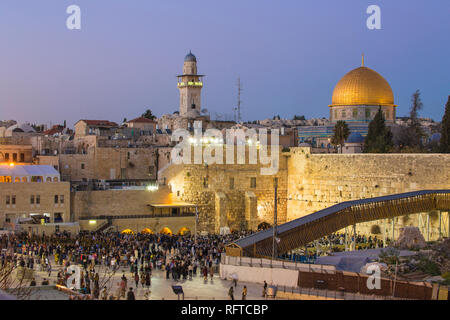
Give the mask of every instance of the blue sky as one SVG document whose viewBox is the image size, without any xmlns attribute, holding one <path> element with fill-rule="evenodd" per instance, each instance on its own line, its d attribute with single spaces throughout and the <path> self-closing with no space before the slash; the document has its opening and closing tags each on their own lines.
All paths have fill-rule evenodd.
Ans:
<svg viewBox="0 0 450 320">
<path fill-rule="evenodd" d="M 295 114 L 309 117 L 329 117 L 328 107 L 334 86 L 344 74 L 360 65 L 363 51 L 367 66 L 377 71 L 386 78 L 393 88 L 399 116 L 408 114 L 411 94 L 417 89 L 421 89 L 424 108 L 420 115 L 440 121 L 450 90 L 450 0 L 394 0 L 347 0 L 343 1 L 327 0 L 310 1 L 290 0 L 195 0 L 190 1 L 110 0 L 2 0 L 0 4 L 0 102 L 1 118 L 42 123 L 62 123 L 65 119 L 70 125 L 82 118 L 121 121 L 124 117 L 131 119 L 150 107 L 157 116 L 178 110 L 178 93 L 175 76 L 182 71 L 183 58 L 190 49 L 198 58 L 199 72 L 207 75 L 202 95 L 203 107 L 213 112 L 231 116 L 236 102 L 236 83 L 239 75 L 243 84 L 242 111 L 244 120 L 263 119 L 278 114 L 289 119 Z M 73 4 L 80 5 L 82 12 L 82 30 L 72 32 L 66 28 L 66 8 Z M 366 8 L 372 4 L 381 6 L 382 30 L 368 30 L 366 26 Z"/>
</svg>

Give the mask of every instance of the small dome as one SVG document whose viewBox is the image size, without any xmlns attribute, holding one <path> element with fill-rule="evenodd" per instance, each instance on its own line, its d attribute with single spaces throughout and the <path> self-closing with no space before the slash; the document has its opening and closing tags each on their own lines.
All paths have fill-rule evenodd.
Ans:
<svg viewBox="0 0 450 320">
<path fill-rule="evenodd" d="M 14 125 L 9 127 L 5 132 L 5 136 L 11 136 L 13 132 L 31 133 L 35 133 L 36 132 L 33 127 L 28 124 L 16 124 Z"/>
<path fill-rule="evenodd" d="M 441 133 L 435 133 L 431 136 L 430 140 L 433 141 L 439 142 L 441 138 Z"/>
<path fill-rule="evenodd" d="M 299 147 L 310 147 L 312 146 L 308 143 L 304 142 L 302 143 L 301 144 L 300 142 Z"/>
<path fill-rule="evenodd" d="M 185 57 L 184 61 L 187 62 L 195 62 L 197 61 L 195 55 L 194 56 L 191 52 L 191 50 Z"/>
<path fill-rule="evenodd" d="M 364 138 L 363 137 L 360 133 L 356 132 L 354 132 L 350 134 L 346 141 L 346 143 L 362 143 L 364 142 Z"/>
</svg>

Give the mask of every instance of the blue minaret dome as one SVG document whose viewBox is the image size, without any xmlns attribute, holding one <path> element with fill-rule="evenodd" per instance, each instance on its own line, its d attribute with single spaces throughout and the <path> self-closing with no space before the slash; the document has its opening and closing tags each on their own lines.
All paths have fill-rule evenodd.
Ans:
<svg viewBox="0 0 450 320">
<path fill-rule="evenodd" d="M 195 62 L 197 61 L 195 55 L 194 56 L 190 50 L 189 53 L 185 56 L 185 60 L 183 61 L 188 62 L 190 61 Z"/>
</svg>

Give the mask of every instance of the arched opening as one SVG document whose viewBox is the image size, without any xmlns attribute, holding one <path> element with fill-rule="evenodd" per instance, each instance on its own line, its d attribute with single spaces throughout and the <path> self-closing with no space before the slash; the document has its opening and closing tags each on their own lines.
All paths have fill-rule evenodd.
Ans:
<svg viewBox="0 0 450 320">
<path fill-rule="evenodd" d="M 185 236 L 183 235 L 187 235 L 191 233 L 190 229 L 186 228 L 188 227 L 183 227 L 178 231 L 178 235 Z"/>
<path fill-rule="evenodd" d="M 14 180 L 15 183 L 20 182 L 20 178 L 19 177 L 15 177 Z"/>
<path fill-rule="evenodd" d="M 54 177 L 53 180 L 53 182 L 58 182 L 58 177 Z"/>
<path fill-rule="evenodd" d="M 28 181 L 27 177 L 22 177 L 22 182 L 28 182 Z"/>
<path fill-rule="evenodd" d="M 51 182 L 52 181 L 51 177 L 47 177 L 46 180 L 46 182 Z"/>
<path fill-rule="evenodd" d="M 125 229 L 120 233 L 125 234 L 134 234 L 133 230 L 129 229 Z"/>
<path fill-rule="evenodd" d="M 143 234 L 153 234 L 153 231 L 152 230 L 148 228 L 144 228 L 141 232 Z"/>
<path fill-rule="evenodd" d="M 270 224 L 266 222 L 263 222 L 259 224 L 257 228 L 259 230 L 263 230 L 268 229 L 272 227 L 272 225 L 270 225 Z"/>
<path fill-rule="evenodd" d="M 172 229 L 167 228 L 169 227 L 164 227 L 160 232 L 160 234 L 171 235 L 173 234 L 171 230 Z"/>
</svg>

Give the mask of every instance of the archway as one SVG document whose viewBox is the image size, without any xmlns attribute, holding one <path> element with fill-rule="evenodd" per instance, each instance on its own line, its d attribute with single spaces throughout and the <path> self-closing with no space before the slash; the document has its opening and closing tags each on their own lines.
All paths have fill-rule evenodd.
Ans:
<svg viewBox="0 0 450 320">
<path fill-rule="evenodd" d="M 141 232 L 143 234 L 153 234 L 153 231 L 152 230 L 148 228 L 144 228 Z"/>
<path fill-rule="evenodd" d="M 163 227 L 165 228 L 161 229 L 160 234 L 171 235 L 174 233 L 167 227 Z"/>
<path fill-rule="evenodd" d="M 129 229 L 125 229 L 120 233 L 125 234 L 134 234 L 133 230 Z"/>
<path fill-rule="evenodd" d="M 188 234 L 191 233 L 190 229 L 186 228 L 188 227 L 183 227 L 178 231 L 178 235 L 179 235 L 183 236 Z"/>
<path fill-rule="evenodd" d="M 272 227 L 272 225 L 266 222 L 263 222 L 259 224 L 257 228 L 259 230 L 264 230 L 268 229 Z"/>
</svg>

